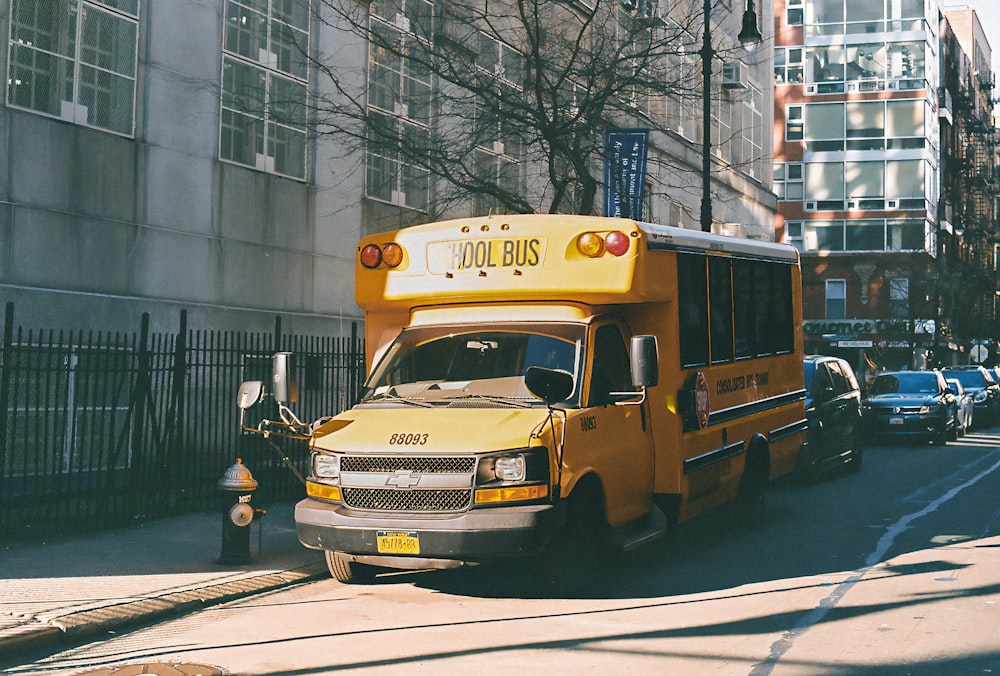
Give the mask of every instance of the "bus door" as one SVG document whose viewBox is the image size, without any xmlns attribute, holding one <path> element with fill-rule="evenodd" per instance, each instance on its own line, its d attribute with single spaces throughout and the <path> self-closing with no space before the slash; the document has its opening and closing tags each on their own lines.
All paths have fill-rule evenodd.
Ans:
<svg viewBox="0 0 1000 676">
<path fill-rule="evenodd" d="M 651 508 L 654 473 L 654 455 L 648 404 L 616 403 L 628 399 L 612 394 L 636 391 L 631 382 L 630 362 L 623 331 L 618 323 L 608 322 L 595 327 L 592 339 L 590 388 L 586 395 L 585 408 L 575 421 L 571 418 L 567 432 L 566 447 L 574 457 L 566 459 L 575 469 L 589 466 L 599 473 L 604 489 L 609 523 L 617 526 L 643 515 Z"/>
</svg>

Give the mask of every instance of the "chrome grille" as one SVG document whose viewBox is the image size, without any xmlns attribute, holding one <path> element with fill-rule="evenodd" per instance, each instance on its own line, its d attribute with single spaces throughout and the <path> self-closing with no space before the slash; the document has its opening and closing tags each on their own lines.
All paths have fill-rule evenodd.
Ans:
<svg viewBox="0 0 1000 676">
<path fill-rule="evenodd" d="M 379 456 L 353 455 L 341 459 L 342 497 L 345 504 L 354 509 L 367 510 L 413 512 L 455 512 L 468 509 L 472 501 L 473 474 L 476 470 L 476 459 L 471 456 L 417 456 L 397 455 Z M 455 481 L 445 479 L 450 485 L 435 488 L 397 487 L 391 485 L 392 477 L 406 474 L 431 476 L 454 475 Z"/>
<path fill-rule="evenodd" d="M 353 488 L 344 487 L 342 491 L 344 502 L 352 508 L 372 510 L 424 512 L 439 511 L 459 511 L 468 507 L 471 501 L 472 489 L 454 490 L 409 490 Z"/>
<path fill-rule="evenodd" d="M 400 470 L 406 470 L 418 473 L 473 473 L 475 466 L 475 459 L 471 457 L 424 457 L 402 456 L 344 456 L 341 462 L 341 472 L 359 472 L 390 473 Z"/>
</svg>

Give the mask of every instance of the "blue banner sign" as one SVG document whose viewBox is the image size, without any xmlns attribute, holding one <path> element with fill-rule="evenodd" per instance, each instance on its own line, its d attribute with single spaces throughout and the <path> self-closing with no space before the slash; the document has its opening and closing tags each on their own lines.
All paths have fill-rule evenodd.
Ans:
<svg viewBox="0 0 1000 676">
<path fill-rule="evenodd" d="M 642 220 L 642 200 L 647 160 L 648 130 L 634 129 L 609 130 L 606 134 L 606 150 L 607 154 L 605 175 L 606 193 L 605 212 L 607 216 Z"/>
</svg>

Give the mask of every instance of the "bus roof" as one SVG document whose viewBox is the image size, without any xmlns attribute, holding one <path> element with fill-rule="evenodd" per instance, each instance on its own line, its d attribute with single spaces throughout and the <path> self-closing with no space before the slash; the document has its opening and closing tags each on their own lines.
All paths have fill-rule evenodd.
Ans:
<svg viewBox="0 0 1000 676">
<path fill-rule="evenodd" d="M 356 287 L 358 304 L 367 309 L 390 305 L 398 308 L 447 303 L 534 301 L 569 301 L 591 304 L 635 303 L 653 300 L 661 283 L 650 284 L 660 267 L 647 264 L 652 252 L 693 252 L 797 264 L 798 252 L 791 246 L 719 235 L 625 219 L 589 216 L 536 215 L 501 215 L 436 222 L 369 236 L 359 242 Z"/>
</svg>

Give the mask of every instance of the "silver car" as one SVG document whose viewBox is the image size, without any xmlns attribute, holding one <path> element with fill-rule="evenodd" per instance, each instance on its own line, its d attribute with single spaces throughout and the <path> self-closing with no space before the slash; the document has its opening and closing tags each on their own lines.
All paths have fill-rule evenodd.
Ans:
<svg viewBox="0 0 1000 676">
<path fill-rule="evenodd" d="M 946 378 L 946 381 L 954 391 L 958 402 L 958 413 L 957 411 L 958 423 L 957 430 L 958 436 L 963 436 L 972 428 L 973 422 L 973 415 L 975 406 L 973 393 L 965 389 L 959 380 L 955 378 Z"/>
</svg>

